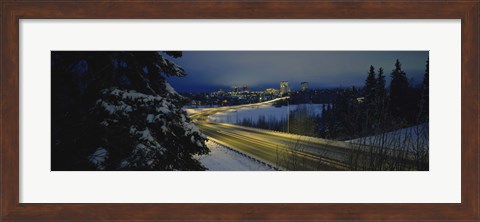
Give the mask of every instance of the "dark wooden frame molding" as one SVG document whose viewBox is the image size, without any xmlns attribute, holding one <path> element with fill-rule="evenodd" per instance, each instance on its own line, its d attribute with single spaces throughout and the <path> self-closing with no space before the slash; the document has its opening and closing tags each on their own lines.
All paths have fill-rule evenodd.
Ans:
<svg viewBox="0 0 480 222">
<path fill-rule="evenodd" d="M 1 113 L 0 117 L 1 129 L 1 220 L 7 221 L 28 220 L 167 220 L 362 220 L 437 220 L 479 221 L 479 215 L 479 47 L 479 28 L 480 4 L 478 0 L 440 1 L 394 1 L 385 1 L 371 0 L 359 2 L 354 0 L 338 1 L 230 1 L 211 0 L 201 1 L 119 1 L 29 0 L 2 0 L 0 4 L 1 61 L 0 70 Z M 35 19 L 172 19 L 297 19 L 462 19 L 461 101 L 461 169 L 461 204 L 455 204 L 24 204 L 19 201 L 19 19 Z"/>
</svg>

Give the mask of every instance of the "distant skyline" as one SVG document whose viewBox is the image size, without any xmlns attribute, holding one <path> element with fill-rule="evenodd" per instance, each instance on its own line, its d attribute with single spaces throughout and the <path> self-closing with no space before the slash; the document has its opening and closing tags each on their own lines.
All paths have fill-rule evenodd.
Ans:
<svg viewBox="0 0 480 222">
<path fill-rule="evenodd" d="M 250 90 L 262 90 L 266 88 L 279 88 L 279 82 L 283 80 L 289 82 L 289 87 L 293 90 L 300 89 L 300 82 L 309 82 L 309 88 L 324 88 L 347 87 L 353 86 L 360 87 L 364 84 L 370 65 L 374 66 L 377 72 L 379 67 L 383 67 L 388 86 L 390 82 L 390 74 L 394 66 L 395 60 L 398 58 L 402 64 L 402 68 L 406 73 L 408 79 L 413 79 L 412 84 L 416 85 L 422 82 L 425 67 L 425 63 L 428 57 L 428 51 L 183 51 L 183 56 L 177 59 L 169 58 L 187 71 L 187 77 L 169 77 L 168 82 L 179 92 L 211 92 L 219 89 L 230 90 L 235 86 L 241 87 L 246 84 Z"/>
</svg>

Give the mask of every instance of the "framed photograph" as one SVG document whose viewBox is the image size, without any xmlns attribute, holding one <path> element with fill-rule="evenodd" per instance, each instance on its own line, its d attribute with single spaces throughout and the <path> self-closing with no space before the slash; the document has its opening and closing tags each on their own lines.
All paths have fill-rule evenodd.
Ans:
<svg viewBox="0 0 480 222">
<path fill-rule="evenodd" d="M 29 220 L 135 220 L 158 221 L 187 220 L 406 220 L 444 220 L 479 221 L 479 159 L 478 142 L 479 59 L 478 52 L 480 3 L 476 1 L 362 2 L 206 1 L 193 2 L 175 1 L 144 2 L 114 1 L 6 1 L 1 3 L 1 120 L 2 221 Z"/>
<path fill-rule="evenodd" d="M 429 171 L 429 61 L 428 51 L 168 51 L 164 52 L 146 51 L 51 51 L 51 171 L 86 171 L 90 170 L 129 171 L 191 171 L 200 170 L 223 171 L 265 171 L 269 170 L 304 171 Z M 388 67 L 388 61 L 392 67 L 391 76 L 386 82 L 383 66 Z M 362 73 L 369 61 L 381 65 L 377 70 L 372 64 Z M 344 62 L 349 65 L 337 67 Z M 407 60 L 403 67 L 401 61 Z"/>
</svg>

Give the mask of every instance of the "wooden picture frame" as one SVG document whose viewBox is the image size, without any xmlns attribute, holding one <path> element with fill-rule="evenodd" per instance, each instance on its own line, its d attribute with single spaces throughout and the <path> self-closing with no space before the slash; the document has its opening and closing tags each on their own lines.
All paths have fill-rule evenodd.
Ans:
<svg viewBox="0 0 480 222">
<path fill-rule="evenodd" d="M 45 0 L 35 1 L 23 1 L 5 0 L 0 2 L 1 14 L 0 32 L 1 36 L 1 117 L 1 217 L 3 221 L 32 220 L 54 221 L 59 220 L 145 220 L 149 221 L 196 220 L 396 220 L 448 220 L 479 221 L 479 216 L 479 89 L 479 27 L 480 5 L 479 1 L 359 1 L 323 2 L 267 1 L 163 1 L 159 2 L 145 1 L 77 1 L 72 0 L 52 1 Z M 462 58 L 461 65 L 461 130 L 461 203 L 429 204 L 27 204 L 19 203 L 19 19 L 180 19 L 383 19 L 461 19 Z"/>
</svg>

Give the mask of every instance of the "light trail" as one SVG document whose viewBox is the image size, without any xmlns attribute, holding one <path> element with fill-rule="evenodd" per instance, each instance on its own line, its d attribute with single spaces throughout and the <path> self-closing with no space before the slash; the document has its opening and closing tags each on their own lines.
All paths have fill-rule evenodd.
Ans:
<svg viewBox="0 0 480 222">
<path fill-rule="evenodd" d="M 206 108 L 190 116 L 202 133 L 222 144 L 255 157 L 274 166 L 289 170 L 347 170 L 349 165 L 345 163 L 349 151 L 347 143 L 336 141 L 332 141 L 272 131 L 223 123 L 217 123 L 208 121 L 208 116 L 220 112 L 228 110 L 245 108 L 271 104 L 279 100 L 288 99 L 288 97 L 283 97 L 272 100 L 254 104 L 249 104 L 234 106 L 210 108 Z"/>
</svg>

